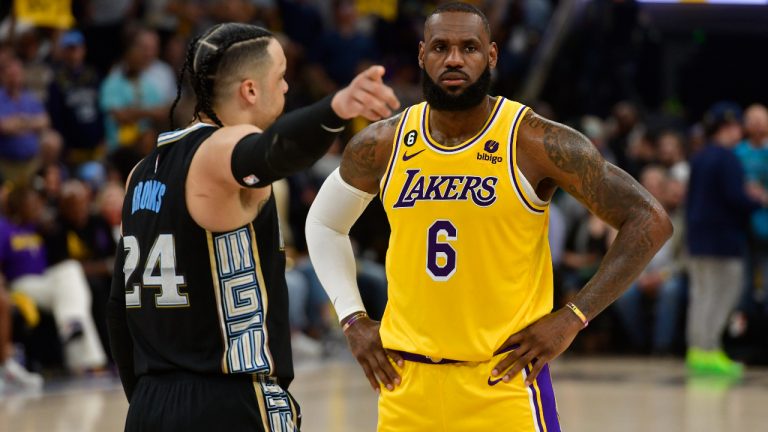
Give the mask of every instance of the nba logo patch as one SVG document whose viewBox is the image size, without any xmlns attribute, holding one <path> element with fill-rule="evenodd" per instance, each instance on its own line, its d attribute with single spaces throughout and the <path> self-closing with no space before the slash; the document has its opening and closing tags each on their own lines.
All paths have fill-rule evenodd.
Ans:
<svg viewBox="0 0 768 432">
<path fill-rule="evenodd" d="M 484 148 L 484 150 L 489 153 L 495 153 L 499 148 L 499 142 L 498 142 L 494 140 L 489 140 L 485 143 Z"/>
<path fill-rule="evenodd" d="M 255 185 L 259 180 L 259 178 L 252 174 L 248 176 L 243 178 L 243 181 L 246 185 L 251 186 Z"/>
</svg>

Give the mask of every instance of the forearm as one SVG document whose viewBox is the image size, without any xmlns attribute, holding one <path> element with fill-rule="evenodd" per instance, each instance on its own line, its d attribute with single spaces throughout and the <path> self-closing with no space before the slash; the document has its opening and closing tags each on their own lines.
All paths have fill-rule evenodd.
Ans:
<svg viewBox="0 0 768 432">
<path fill-rule="evenodd" d="M 336 169 L 329 177 L 321 188 L 308 214 L 306 224 L 306 239 L 311 259 L 315 270 L 337 313 L 337 317 L 341 320 L 356 312 L 365 311 L 357 285 L 355 260 L 349 235 L 349 231 L 374 196 L 356 189 L 345 183 Z"/>
<path fill-rule="evenodd" d="M 341 322 L 347 317 L 356 312 L 365 311 L 356 281 L 356 265 L 352 245 L 348 234 L 339 233 L 314 218 L 307 218 L 307 247 L 317 276 L 329 297 Z"/>
<path fill-rule="evenodd" d="M 345 128 L 346 121 L 338 117 L 331 107 L 331 98 L 330 96 L 314 104 L 294 111 L 283 116 L 261 134 L 252 134 L 243 138 L 234 148 L 231 161 L 232 171 L 235 178 L 243 187 L 260 187 L 308 168 L 324 155 L 340 132 Z M 257 181 L 246 181 L 250 176 L 255 176 Z"/>
<path fill-rule="evenodd" d="M 29 130 L 36 131 L 41 131 L 50 127 L 50 119 L 47 114 L 43 113 L 43 114 L 36 115 L 28 118 L 27 126 Z"/>
<path fill-rule="evenodd" d="M 671 225 L 664 211 L 650 203 L 646 203 L 646 208 L 639 210 L 620 227 L 617 237 L 606 254 L 597 272 L 589 282 L 584 286 L 572 301 L 586 316 L 590 321 L 621 295 L 638 277 L 656 253 L 668 239 L 671 234 Z"/>
<path fill-rule="evenodd" d="M 22 132 L 22 123 L 17 115 L 4 118 L 0 119 L 0 135 L 16 135 Z"/>
</svg>

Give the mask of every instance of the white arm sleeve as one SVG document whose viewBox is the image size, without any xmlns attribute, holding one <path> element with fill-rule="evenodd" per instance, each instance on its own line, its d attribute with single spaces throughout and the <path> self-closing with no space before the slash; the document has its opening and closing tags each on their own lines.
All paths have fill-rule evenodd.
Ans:
<svg viewBox="0 0 768 432">
<path fill-rule="evenodd" d="M 355 260 L 349 235 L 349 231 L 371 201 L 375 195 L 359 190 L 348 184 L 342 178 L 337 168 L 325 181 L 309 211 L 306 222 L 306 240 L 310 257 L 317 275 L 334 306 L 339 320 L 355 312 L 365 311 L 357 284 Z"/>
</svg>

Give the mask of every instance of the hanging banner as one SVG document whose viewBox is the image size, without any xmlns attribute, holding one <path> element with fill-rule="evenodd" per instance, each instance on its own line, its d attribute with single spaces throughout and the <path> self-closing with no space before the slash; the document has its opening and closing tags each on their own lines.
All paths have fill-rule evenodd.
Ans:
<svg viewBox="0 0 768 432">
<path fill-rule="evenodd" d="M 23 22 L 42 27 L 50 27 L 62 29 L 67 29 L 72 27 L 75 21 L 72 13 L 71 0 L 14 0 L 14 11 L 16 18 L 19 22 Z"/>
</svg>

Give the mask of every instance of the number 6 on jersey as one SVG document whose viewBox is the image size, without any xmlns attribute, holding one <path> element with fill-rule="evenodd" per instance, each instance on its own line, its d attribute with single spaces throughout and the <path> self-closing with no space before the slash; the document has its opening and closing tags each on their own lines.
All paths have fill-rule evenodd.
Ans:
<svg viewBox="0 0 768 432">
<path fill-rule="evenodd" d="M 448 220 L 436 220 L 429 228 L 427 234 L 427 258 L 426 269 L 431 278 L 436 281 L 447 281 L 453 276 L 456 270 L 457 260 L 456 250 L 448 243 L 457 239 L 457 228 Z"/>
</svg>

